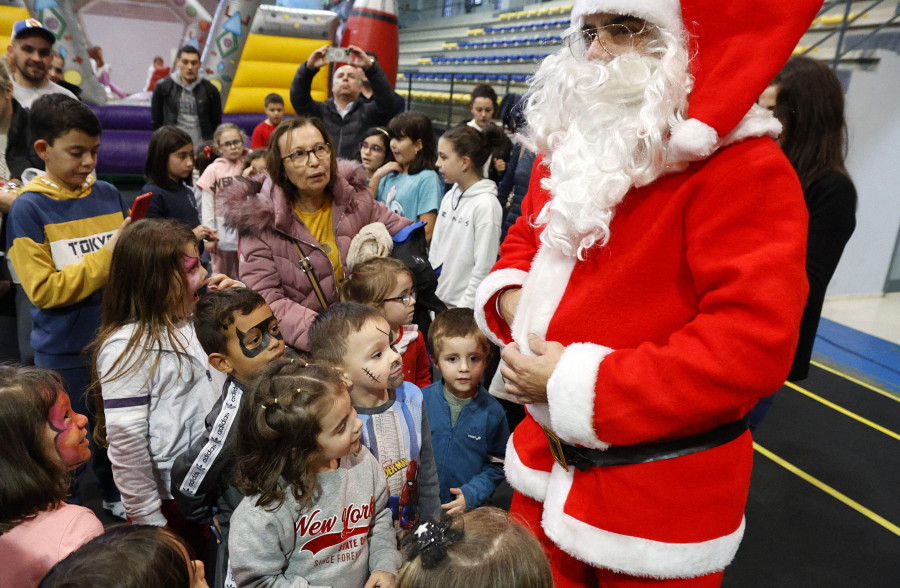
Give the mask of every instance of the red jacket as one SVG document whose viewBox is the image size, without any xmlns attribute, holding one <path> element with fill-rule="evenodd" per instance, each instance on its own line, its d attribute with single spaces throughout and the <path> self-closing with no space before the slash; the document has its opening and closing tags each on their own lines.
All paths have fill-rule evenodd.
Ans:
<svg viewBox="0 0 900 588">
<path fill-rule="evenodd" d="M 540 231 L 530 224 L 550 197 L 539 185 L 549 171 L 537 163 L 521 216 L 504 241 L 499 262 L 481 285 L 476 300 L 476 320 L 495 342 L 506 345 L 513 337 L 525 350 L 529 332 L 566 346 L 547 386 L 548 404 L 533 404 L 508 444 L 505 471 L 514 489 L 543 503 L 543 529 L 565 551 L 590 564 L 634 575 L 664 578 L 700 576 L 723 568 L 733 559 L 744 530 L 743 516 L 752 465 L 752 442 L 749 432 L 725 445 L 678 458 L 636 465 L 565 470 L 554 462 L 539 423 L 551 428 L 564 442 L 597 449 L 689 436 L 741 418 L 760 398 L 774 393 L 782 384 L 790 366 L 807 289 L 804 265 L 807 218 L 799 182 L 787 159 L 771 138 L 755 138 L 733 145 L 688 168 L 630 192 L 616 210 L 609 242 L 588 252 L 587 260 L 577 262 L 540 244 Z M 503 288 L 524 285 L 512 332 L 496 311 L 496 297 Z"/>
<path fill-rule="evenodd" d="M 307 329 L 322 308 L 307 276 L 299 267 L 299 255 L 294 243 L 299 241 L 301 247 L 310 260 L 328 304 L 338 303 L 339 299 L 333 267 L 322 247 L 293 211 L 284 192 L 267 177 L 261 187 L 255 181 L 235 182 L 226 189 L 226 221 L 239 232 L 239 279 L 263 296 L 278 319 L 286 344 L 308 352 Z M 340 161 L 333 196 L 333 228 L 336 242 L 346 269 L 346 256 L 351 240 L 363 226 L 375 222 L 382 222 L 392 235 L 412 222 L 399 216 L 373 199 L 367 189 L 365 175 L 360 163 Z"/>
</svg>

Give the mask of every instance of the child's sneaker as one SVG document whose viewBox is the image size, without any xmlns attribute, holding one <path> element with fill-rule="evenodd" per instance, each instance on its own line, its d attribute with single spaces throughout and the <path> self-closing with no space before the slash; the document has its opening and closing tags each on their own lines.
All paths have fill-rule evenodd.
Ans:
<svg viewBox="0 0 900 588">
<path fill-rule="evenodd" d="M 124 506 L 121 500 L 112 502 L 108 502 L 104 500 L 102 503 L 102 508 L 113 516 L 119 518 L 123 520 L 127 520 L 127 516 L 125 511 Z"/>
</svg>

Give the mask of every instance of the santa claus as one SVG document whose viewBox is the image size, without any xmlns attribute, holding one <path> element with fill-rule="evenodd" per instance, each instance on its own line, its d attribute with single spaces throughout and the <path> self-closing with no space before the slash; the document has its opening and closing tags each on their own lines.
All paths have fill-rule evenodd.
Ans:
<svg viewBox="0 0 900 588">
<path fill-rule="evenodd" d="M 741 541 L 752 462 L 752 443 L 744 417 L 757 400 L 779 389 L 789 369 L 807 290 L 804 263 L 807 219 L 800 183 L 775 141 L 781 125 L 754 101 L 782 66 L 821 5 L 821 0 L 732 0 L 724 3 L 693 0 L 576 0 L 565 46 L 541 63 L 527 100 L 528 138 L 539 155 L 521 217 L 503 243 L 500 260 L 478 291 L 476 314 L 481 328 L 503 348 L 506 396 L 527 406 L 528 415 L 509 440 L 505 469 L 515 492 L 512 509 L 527 520 L 550 556 L 556 586 L 718 586 Z"/>
</svg>

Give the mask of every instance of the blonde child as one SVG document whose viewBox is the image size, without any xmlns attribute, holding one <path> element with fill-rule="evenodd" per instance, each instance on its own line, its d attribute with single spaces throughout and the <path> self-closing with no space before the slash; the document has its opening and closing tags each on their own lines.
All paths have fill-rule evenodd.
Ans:
<svg viewBox="0 0 900 588">
<path fill-rule="evenodd" d="M 492 507 L 484 507 L 439 522 L 426 522 L 420 525 L 404 542 L 408 557 L 399 574 L 395 588 L 487 588 L 504 587 L 527 588 L 553 588 L 553 579 L 548 560 L 538 540 L 522 525 L 512 520 L 507 512 Z"/>
<path fill-rule="evenodd" d="M 435 220 L 443 191 L 443 184 L 434 169 L 435 157 L 435 137 L 430 119 L 421 113 L 406 112 L 395 117 L 390 121 L 389 130 L 391 136 L 390 147 L 395 161 L 383 165 L 370 177 L 369 190 L 383 203 L 395 213 L 413 221 L 420 220 L 425 222 L 426 241 L 431 241 Z"/>
<path fill-rule="evenodd" d="M 198 553 L 202 553 L 204 539 L 202 529 L 185 521 L 170 493 L 170 470 L 175 459 L 205 433 L 204 418 L 217 398 L 220 384 L 213 382 L 206 355 L 197 340 L 190 318 L 198 301 L 198 291 L 205 285 L 213 289 L 235 284 L 221 274 L 208 278 L 200 263 L 197 241 L 188 227 L 174 220 L 147 219 L 128 226 L 112 258 L 108 285 L 104 292 L 101 329 L 94 343 L 94 364 L 100 388 L 98 423 L 105 423 L 105 436 L 116 482 L 121 490 L 126 513 L 132 522 L 170 527 L 191 543 Z"/>
<path fill-rule="evenodd" d="M 449 307 L 473 308 L 476 289 L 497 260 L 502 218 L 502 208 L 497 198 L 496 183 L 482 178 L 483 165 L 491 152 L 478 132 L 469 126 L 461 126 L 449 130 L 439 139 L 437 167 L 446 182 L 454 184 L 442 200 L 429 253 L 429 261 L 435 269 L 441 268 L 436 294 Z"/>
<path fill-rule="evenodd" d="M 33 367 L 0 366 L 0 428 L 6 437 L 0 451 L 0 563 L 0 586 L 36 587 L 46 572 L 73 550 L 103 532 L 103 525 L 88 508 L 65 503 L 71 480 L 71 470 L 87 462 L 91 454 L 87 439 L 87 418 L 73 410 L 61 378 L 50 370 Z"/>
<path fill-rule="evenodd" d="M 276 360 L 256 381 L 248 401 L 241 406 L 238 419 L 237 482 L 246 495 L 231 519 L 229 546 L 232 572 L 237 585 L 338 586 L 353 588 L 390 588 L 401 560 L 386 504 L 389 497 L 381 467 L 360 442 L 362 424 L 351 403 L 347 383 L 337 370 L 296 360 Z"/>
<path fill-rule="evenodd" d="M 422 391 L 430 423 L 440 485 L 442 507 L 450 514 L 457 514 L 481 505 L 488 500 L 504 477 L 503 466 L 507 443 L 510 433 L 503 407 L 480 383 L 491 353 L 492 345 L 476 324 L 473 310 L 465 308 L 454 308 L 440 313 L 431 324 L 428 337 L 430 350 L 441 372 L 442 380 L 427 387 Z"/>
<path fill-rule="evenodd" d="M 411 382 L 421 388 L 431 384 L 431 363 L 426 348 L 425 340 L 422 333 L 412 321 L 415 309 L 416 293 L 413 273 L 407 266 L 397 259 L 386 257 L 375 257 L 355 266 L 349 279 L 342 284 L 342 300 L 365 304 L 379 310 L 387 320 L 394 338 L 393 343 L 395 350 L 402 355 L 404 380 Z"/>
<path fill-rule="evenodd" d="M 432 518 L 440 514 L 439 486 L 431 440 L 431 433 L 421 391 L 416 385 L 403 381 L 401 356 L 393 349 L 390 327 L 386 319 L 375 308 L 352 302 L 342 302 L 326 309 L 317 316 L 309 331 L 310 348 L 316 360 L 341 369 L 352 383 L 351 394 L 353 405 L 363 422 L 362 442 L 373 454 L 380 464 L 387 482 L 390 495 L 388 503 L 400 535 L 409 532 L 419 520 Z"/>
<path fill-rule="evenodd" d="M 198 180 L 197 185 L 201 192 L 201 220 L 202 224 L 218 232 L 219 241 L 208 245 L 210 253 L 213 272 L 233 277 L 237 277 L 237 232 L 224 221 L 225 212 L 220 193 L 221 189 L 228 185 L 237 177 L 241 177 L 244 167 L 243 159 L 248 151 L 245 146 L 246 136 L 238 126 L 232 123 L 223 123 L 218 126 L 214 134 L 213 143 L 221 156 L 213 161 L 203 172 Z"/>
</svg>

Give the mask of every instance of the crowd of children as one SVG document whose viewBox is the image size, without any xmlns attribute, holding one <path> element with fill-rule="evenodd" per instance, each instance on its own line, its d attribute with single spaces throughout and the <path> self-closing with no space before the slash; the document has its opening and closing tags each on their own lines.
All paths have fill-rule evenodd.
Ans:
<svg viewBox="0 0 900 588">
<path fill-rule="evenodd" d="M 11 262 L 32 305 L 36 367 L 0 367 L 0 423 L 13 437 L 0 453 L 4 474 L 0 483 L 0 586 L 15 580 L 24 586 L 104 585 L 109 574 L 125 572 L 141 586 L 251 585 L 431 586 L 440 575 L 465 577 L 463 558 L 474 557 L 520 586 L 551 586 L 549 568 L 535 539 L 502 511 L 485 508 L 503 478 L 503 458 L 510 430 L 502 407 L 480 384 L 493 349 L 476 325 L 471 307 L 474 289 L 496 259 L 501 219 L 495 183 L 482 177 L 492 147 L 469 125 L 451 130 L 437 143 L 428 117 L 410 112 L 367 132 L 358 149 L 373 195 L 400 214 L 424 222 L 435 266 L 444 266 L 437 294 L 452 308 L 436 316 L 427 333 L 414 322 L 417 277 L 403 261 L 381 254 L 355 264 L 340 286 L 341 302 L 320 311 L 308 331 L 310 354 L 300 354 L 285 345 L 277 317 L 261 295 L 239 282 L 239 238 L 227 222 L 226 186 L 242 178 L 264 178 L 270 168 L 268 138 L 281 122 L 284 101 L 276 93 L 266 97 L 266 118 L 253 133 L 253 152 L 240 128 L 227 122 L 216 129 L 212 144 L 195 145 L 187 133 L 171 125 L 156 130 L 148 147 L 144 191 L 153 194 L 146 220 L 134 220 L 117 188 L 92 177 L 102 130 L 92 110 L 67 96 L 49 95 L 33 103 L 30 128 L 46 172 L 22 188 L 6 222 Z M 91 510 L 65 502 L 77 494 L 78 476 L 91 456 L 105 506 L 130 523 L 106 531 Z M 484 574 L 484 568 L 465 585 L 491 585 Z M 446 195 L 436 168 L 452 187 Z"/>
</svg>

